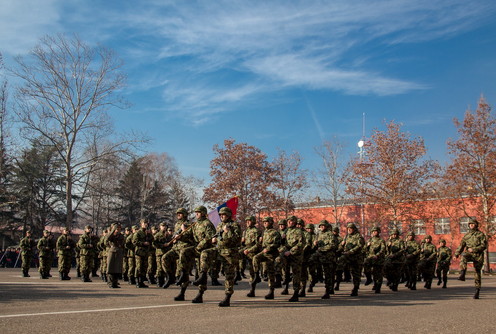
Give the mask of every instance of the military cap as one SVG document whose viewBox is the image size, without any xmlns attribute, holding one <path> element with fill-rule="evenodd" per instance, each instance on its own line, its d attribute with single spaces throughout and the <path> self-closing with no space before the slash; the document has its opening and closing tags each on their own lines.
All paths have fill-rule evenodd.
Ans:
<svg viewBox="0 0 496 334">
<path fill-rule="evenodd" d="M 474 224 L 478 226 L 479 224 L 479 223 L 475 218 L 471 218 L 468 223 L 469 224 Z"/>
<path fill-rule="evenodd" d="M 278 221 L 278 225 L 283 225 L 287 226 L 287 221 L 286 219 L 282 219 Z"/>
<path fill-rule="evenodd" d="M 432 237 L 430 235 L 426 235 L 424 239 L 426 240 L 429 239 L 427 240 L 432 240 Z"/>
<path fill-rule="evenodd" d="M 188 211 L 184 208 L 179 208 L 176 210 L 176 214 L 180 214 L 179 213 L 183 214 L 187 216 L 188 215 Z"/>
<path fill-rule="evenodd" d="M 380 227 L 376 226 L 372 228 L 371 231 L 372 232 L 376 231 L 380 233 L 381 231 Z"/>
<path fill-rule="evenodd" d="M 322 226 L 329 227 L 330 225 L 328 221 L 324 219 L 325 220 L 321 220 L 319 223 L 319 227 Z"/>
<path fill-rule="evenodd" d="M 340 232 L 340 228 L 337 226 L 333 228 L 333 232 L 341 233 Z"/>
<path fill-rule="evenodd" d="M 347 226 L 347 228 L 351 228 L 357 230 L 357 228 L 355 224 L 353 223 L 348 223 Z"/>
<path fill-rule="evenodd" d="M 132 229 L 137 230 L 140 228 L 138 225 L 134 225 L 133 224 Z"/>
<path fill-rule="evenodd" d="M 407 236 L 411 236 L 415 237 L 415 233 L 412 231 L 411 231 L 407 233 Z"/>
<path fill-rule="evenodd" d="M 249 221 L 256 222 L 256 218 L 253 216 L 247 216 L 245 219 L 245 221 Z"/>
<path fill-rule="evenodd" d="M 158 225 L 161 226 L 162 226 L 166 227 L 167 225 L 167 223 L 166 222 L 162 222 Z"/>
<path fill-rule="evenodd" d="M 297 221 L 297 217 L 293 215 L 291 217 L 290 215 L 287 219 L 287 221 L 292 221 L 296 223 Z"/>
<path fill-rule="evenodd" d="M 228 207 L 222 207 L 219 211 L 219 215 L 220 215 L 224 214 L 230 217 L 231 215 L 232 217 L 232 212 L 230 208 Z"/>
<path fill-rule="evenodd" d="M 44 229 L 43 234 L 50 234 L 51 232 L 47 230 L 45 230 Z"/>
<path fill-rule="evenodd" d="M 126 231 L 131 231 L 131 228 L 130 227 L 126 227 L 125 230 Z"/>
<path fill-rule="evenodd" d="M 438 241 L 441 243 L 445 243 L 446 245 L 446 240 L 442 238 Z"/>
<path fill-rule="evenodd" d="M 89 229 L 93 230 L 93 227 L 91 225 L 87 225 L 86 224 L 85 229 Z"/>
<path fill-rule="evenodd" d="M 206 215 L 207 214 L 207 210 L 205 206 L 198 206 L 200 207 L 196 207 L 194 210 L 194 212 L 199 212 Z"/>
<path fill-rule="evenodd" d="M 303 219 L 299 218 L 298 217 L 296 224 L 299 225 L 305 226 L 305 223 Z"/>
<path fill-rule="evenodd" d="M 267 216 L 268 217 L 264 217 L 262 221 L 265 222 L 275 223 L 274 222 L 273 217 Z"/>
<path fill-rule="evenodd" d="M 314 227 L 314 224 L 310 223 L 306 225 L 305 228 L 308 229 L 314 229 L 315 225 Z"/>
</svg>

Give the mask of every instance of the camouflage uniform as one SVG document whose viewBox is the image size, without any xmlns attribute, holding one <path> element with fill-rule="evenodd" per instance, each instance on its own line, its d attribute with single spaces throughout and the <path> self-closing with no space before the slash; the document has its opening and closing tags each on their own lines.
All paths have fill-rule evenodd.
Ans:
<svg viewBox="0 0 496 334">
<path fill-rule="evenodd" d="M 460 263 L 460 267 L 461 271 L 459 279 L 460 280 L 464 281 L 467 266 L 467 262 L 473 262 L 475 273 L 475 285 L 476 291 L 473 299 L 478 299 L 481 286 L 481 277 L 484 260 L 484 252 L 488 247 L 487 237 L 484 233 L 478 230 L 478 222 L 473 218 L 469 223 L 470 230 L 462 239 L 460 245 L 454 253 L 457 258 L 462 254 L 462 259 Z"/>
<path fill-rule="evenodd" d="M 123 258 L 122 269 L 123 277 L 123 281 L 129 281 L 128 270 L 129 272 L 128 254 L 128 250 L 125 245 L 126 245 L 127 238 L 130 234 L 132 230 L 128 227 L 126 227 L 125 230 L 123 237 L 124 239 Z"/>
<path fill-rule="evenodd" d="M 166 232 L 167 227 L 167 223 L 160 223 L 160 230 L 154 235 L 154 239 L 152 244 L 155 249 L 156 267 L 156 277 L 158 281 L 158 286 L 163 287 L 165 280 L 165 272 L 162 266 L 162 259 L 163 255 L 169 251 L 172 246 L 172 242 L 169 246 L 168 243 L 172 240 L 172 236 Z"/>
<path fill-rule="evenodd" d="M 97 244 L 98 256 L 100 264 L 100 270 L 101 276 L 103 281 L 107 282 L 108 281 L 106 269 L 107 269 L 107 257 L 108 255 L 106 241 L 107 230 L 103 230 L 103 234 L 99 239 L 99 240 Z"/>
<path fill-rule="evenodd" d="M 440 241 L 440 246 L 437 251 L 437 272 L 436 270 L 438 281 L 437 285 L 443 284 L 442 288 L 447 288 L 447 284 L 448 276 L 447 276 L 451 262 L 452 252 L 450 248 L 446 246 L 446 242 L 443 238 Z"/>
<path fill-rule="evenodd" d="M 343 267 L 348 266 L 350 267 L 353 283 L 353 289 L 350 296 L 357 296 L 361 280 L 361 275 L 363 263 L 363 249 L 365 242 L 363 238 L 358 231 L 357 227 L 352 223 L 347 224 L 348 234 L 341 244 L 341 255 L 338 261 L 342 262 Z"/>
<path fill-rule="evenodd" d="M 262 263 L 266 264 L 268 278 L 269 294 L 265 296 L 265 299 L 274 299 L 275 277 L 275 261 L 279 255 L 279 248 L 281 245 L 281 234 L 272 227 L 274 222 L 272 217 L 266 217 L 263 219 L 265 228 L 262 237 L 261 251 L 257 254 L 253 256 L 252 264 L 255 277 L 252 281 L 255 282 L 255 286 L 260 280 L 259 272 L 260 272 Z"/>
<path fill-rule="evenodd" d="M 302 255 L 301 276 L 301 287 L 299 293 L 299 297 L 305 297 L 306 295 L 305 291 L 309 275 L 309 266 L 310 258 L 314 251 L 315 233 L 311 233 L 305 230 L 305 223 L 302 219 L 298 219 L 297 223 L 297 227 L 299 227 L 302 231 L 304 239 L 303 251 Z M 310 225 L 313 229 L 313 224 L 309 224 Z"/>
<path fill-rule="evenodd" d="M 136 284 L 135 275 L 136 268 L 135 253 L 135 247 L 132 241 L 133 240 L 133 236 L 139 228 L 139 226 L 135 225 L 132 228 L 132 232 L 126 237 L 125 242 L 125 247 L 127 251 L 128 266 L 128 270 L 129 284 L 133 284 L 132 285 Z"/>
<path fill-rule="evenodd" d="M 398 291 L 398 287 L 401 277 L 402 269 L 404 262 L 404 257 L 405 245 L 403 241 L 399 238 L 399 232 L 397 229 L 393 229 L 391 232 L 390 238 L 386 245 L 387 245 L 387 252 L 385 261 L 384 268 L 385 275 L 388 280 L 388 285 L 392 291 Z"/>
<path fill-rule="evenodd" d="M 52 248 L 50 247 L 49 236 L 50 232 L 44 230 L 43 237 L 38 240 L 37 246 L 39 257 L 39 266 L 40 278 L 45 279 L 49 278 L 48 274 L 51 266 L 51 260 L 50 253 L 52 252 Z"/>
<path fill-rule="evenodd" d="M 135 248 L 134 252 L 135 254 L 135 261 L 136 269 L 135 267 L 136 286 L 139 288 L 144 288 L 149 286 L 144 284 L 147 272 L 148 256 L 150 250 L 150 246 L 152 241 L 149 234 L 147 232 L 147 222 L 143 220 L 141 222 L 141 228 L 133 234 L 132 242 Z"/>
<path fill-rule="evenodd" d="M 89 277 L 92 272 L 94 264 L 94 260 L 96 251 L 96 247 L 93 243 L 93 239 L 90 234 L 92 229 L 92 226 L 86 226 L 85 231 L 80 237 L 77 244 L 80 250 L 80 263 L 82 278 L 83 282 L 91 282 Z"/>
<path fill-rule="evenodd" d="M 364 267 L 364 272 L 367 278 L 366 286 L 369 281 L 374 283 L 373 290 L 377 293 L 381 293 L 381 288 L 383 281 L 383 276 L 384 262 L 386 251 L 386 244 L 384 240 L 377 235 L 373 234 L 373 235 L 367 243 L 365 249 L 365 258 L 364 263 L 366 263 L 368 268 L 370 268 L 370 272 L 365 272 L 365 264 Z M 374 227 L 371 232 L 376 232 L 380 233 L 380 228 Z"/>
<path fill-rule="evenodd" d="M 93 234 L 91 236 L 91 241 L 93 245 L 94 248 L 93 255 L 92 276 L 93 277 L 99 277 L 97 273 L 98 269 L 100 269 L 101 259 L 100 251 L 98 249 L 98 244 L 101 238 L 97 236 L 99 235 Z"/>
<path fill-rule="evenodd" d="M 275 288 L 281 287 L 282 276 L 284 278 L 285 283 L 289 284 L 290 277 L 290 273 L 287 272 L 286 259 L 283 255 L 285 249 L 287 226 L 287 219 L 281 219 L 278 223 L 278 228 L 279 226 L 278 232 L 281 238 L 281 246 L 279 247 L 279 251 L 280 255 L 276 258 L 275 263 L 276 279 Z M 287 291 L 287 288 L 284 290 Z"/>
<path fill-rule="evenodd" d="M 284 248 L 283 255 L 286 259 L 287 273 L 289 276 L 289 269 L 291 269 L 293 280 L 292 282 L 293 286 L 293 295 L 289 301 L 294 302 L 298 301 L 299 291 L 301 287 L 301 272 L 303 257 L 303 251 L 305 244 L 305 238 L 302 230 L 296 227 L 297 219 L 294 215 L 288 218 L 288 224 L 289 226 L 286 233 L 285 243 L 283 243 Z"/>
<path fill-rule="evenodd" d="M 23 277 L 31 277 L 28 273 L 30 268 L 34 253 L 34 248 L 36 247 L 36 243 L 35 241 L 31 236 L 31 232 L 28 231 L 23 239 L 21 239 L 20 243 L 22 263 L 22 267 Z"/>
<path fill-rule="evenodd" d="M 407 282 L 406 287 L 412 290 L 416 290 L 417 274 L 418 262 L 421 248 L 417 241 L 415 241 L 415 235 L 412 231 L 407 234 L 407 239 L 404 243 L 405 247 L 405 260 L 404 269 L 406 274 Z"/>
<path fill-rule="evenodd" d="M 437 253 L 436 246 L 431 243 L 432 239 L 430 236 L 425 236 L 425 241 L 421 248 L 420 257 L 418 268 L 422 275 L 424 279 L 425 283 L 424 288 L 430 289 L 434 275 L 436 264 L 436 259 Z"/>
<path fill-rule="evenodd" d="M 74 241 L 69 233 L 68 228 L 66 234 L 62 234 L 57 240 L 57 245 L 56 245 L 58 252 L 58 268 L 61 281 L 62 280 L 70 280 L 69 274 L 72 264 L 72 258 L 74 253 L 74 249 L 76 245 L 75 241 Z"/>
<path fill-rule="evenodd" d="M 317 235 L 316 242 L 317 251 L 313 256 L 312 254 L 313 261 L 320 263 L 323 269 L 325 282 L 325 293 L 322 297 L 322 299 L 330 299 L 330 294 L 334 294 L 334 280 L 336 267 L 337 253 L 340 246 L 340 241 L 337 235 L 334 234 L 330 229 L 331 226 L 327 220 L 322 220 L 319 224 L 319 229 L 322 231 Z"/>
<path fill-rule="evenodd" d="M 157 283 L 155 277 L 155 276 L 157 269 L 157 265 L 156 250 L 154 246 L 153 242 L 155 238 L 155 234 L 158 232 L 156 227 L 152 227 L 151 230 L 147 230 L 147 236 L 150 243 L 148 255 L 147 271 L 147 275 L 149 283 L 151 284 L 155 284 Z"/>
<path fill-rule="evenodd" d="M 253 268 L 253 258 L 260 250 L 259 237 L 260 239 L 261 234 L 260 230 L 255 226 L 248 226 L 243 233 L 242 240 L 242 247 L 239 252 L 240 256 L 240 267 L 244 272 L 244 266 L 246 262 L 248 262 L 251 281 L 255 280 L 255 272 Z M 251 221 L 255 222 L 255 216 L 250 216 L 246 217 L 245 221 Z"/>
</svg>

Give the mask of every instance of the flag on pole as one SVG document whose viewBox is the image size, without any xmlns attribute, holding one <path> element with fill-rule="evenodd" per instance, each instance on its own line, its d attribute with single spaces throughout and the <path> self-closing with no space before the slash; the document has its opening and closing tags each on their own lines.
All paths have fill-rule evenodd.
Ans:
<svg viewBox="0 0 496 334">
<path fill-rule="evenodd" d="M 208 213 L 208 216 L 209 220 L 214 224 L 215 228 L 221 221 L 219 214 L 219 210 L 223 207 L 227 207 L 231 209 L 233 216 L 232 214 L 232 218 L 234 221 L 236 215 L 238 204 L 238 198 L 239 197 L 235 196 L 219 206 L 215 209 Z"/>
</svg>

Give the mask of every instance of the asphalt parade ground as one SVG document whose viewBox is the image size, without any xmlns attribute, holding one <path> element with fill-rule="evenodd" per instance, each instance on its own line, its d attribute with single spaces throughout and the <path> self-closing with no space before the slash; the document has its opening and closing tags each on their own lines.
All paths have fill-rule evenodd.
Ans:
<svg viewBox="0 0 496 334">
<path fill-rule="evenodd" d="M 20 269 L 9 269 L 1 268 L 0 273 L 0 333 L 157 333 L 400 333 L 496 333 L 496 276 L 484 275 L 479 301 L 472 299 L 474 291 L 472 273 L 467 274 L 467 282 L 458 281 L 454 275 L 450 276 L 447 289 L 443 289 L 434 282 L 431 290 L 423 289 L 423 283 L 419 282 L 416 291 L 411 291 L 401 285 L 398 292 L 393 292 L 384 286 L 381 294 L 375 294 L 369 286 L 361 285 L 358 297 L 350 297 L 351 283 L 342 283 L 340 290 L 328 300 L 319 299 L 325 290 L 321 282 L 306 297 L 295 303 L 288 302 L 289 296 L 281 296 L 281 289 L 276 289 L 276 299 L 268 301 L 263 298 L 268 289 L 266 281 L 258 284 L 255 298 L 245 297 L 249 289 L 247 278 L 237 284 L 230 307 L 218 308 L 218 302 L 224 298 L 223 287 L 209 285 L 202 304 L 192 304 L 191 300 L 196 296 L 197 288 L 191 285 L 186 292 L 186 302 L 175 302 L 174 298 L 180 290 L 176 285 L 163 290 L 154 286 L 142 290 L 121 281 L 121 289 L 111 289 L 98 278 L 93 278 L 93 283 L 82 283 L 71 271 L 72 281 L 60 281 L 55 268 L 51 272 L 54 277 L 47 280 L 41 280 L 34 269 L 30 270 L 31 278 L 22 278 Z"/>
</svg>

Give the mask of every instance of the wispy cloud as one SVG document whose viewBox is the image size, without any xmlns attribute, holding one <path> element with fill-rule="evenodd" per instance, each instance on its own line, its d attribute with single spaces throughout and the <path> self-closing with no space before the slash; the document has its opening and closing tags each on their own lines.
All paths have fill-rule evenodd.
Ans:
<svg viewBox="0 0 496 334">
<path fill-rule="evenodd" d="M 361 0 L 252 1 L 233 0 L 219 1 L 142 1 L 138 7 L 135 1 L 110 2 L 106 6 L 97 1 L 73 1 L 69 3 L 55 0 L 43 1 L 42 5 L 36 0 L 5 0 L 0 15 L 1 46 L 13 53 L 23 52 L 28 44 L 32 46 L 41 32 L 51 33 L 59 29 L 80 31 L 84 37 L 118 48 L 131 71 L 139 71 L 140 75 L 130 86 L 136 91 L 162 88 L 166 109 L 196 119 L 197 125 L 205 122 L 213 115 L 235 109 L 242 103 L 254 102 L 259 94 L 293 88 L 316 90 L 327 90 L 354 95 L 393 95 L 429 88 L 427 84 L 392 74 L 379 66 L 371 66 L 370 58 L 383 56 L 379 54 L 367 55 L 370 45 L 386 47 L 397 44 L 421 42 L 451 37 L 474 28 L 495 17 L 496 5 L 493 0 L 474 0 L 469 2 L 460 0 Z"/>
</svg>

